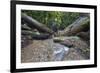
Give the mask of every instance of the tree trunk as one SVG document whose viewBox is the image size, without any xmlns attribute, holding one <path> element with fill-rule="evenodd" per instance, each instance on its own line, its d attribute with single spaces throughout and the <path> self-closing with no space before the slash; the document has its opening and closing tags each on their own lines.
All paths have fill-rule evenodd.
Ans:
<svg viewBox="0 0 100 73">
<path fill-rule="evenodd" d="M 30 26 L 29 28 L 26 24 L 22 25 L 21 24 L 21 29 L 24 30 L 31 30 Z"/>
<path fill-rule="evenodd" d="M 38 32 L 34 32 L 26 30 L 22 30 L 21 33 L 22 35 L 26 35 L 29 36 L 30 34 L 31 38 L 39 40 L 42 40 L 47 39 L 51 37 L 50 34 L 45 34 L 47 33 L 43 34 L 44 33 L 40 34 L 36 33 Z"/>
<path fill-rule="evenodd" d="M 83 16 L 85 17 L 80 17 L 73 23 L 67 27 L 62 31 L 60 31 L 58 35 L 66 35 L 64 36 L 69 35 L 67 36 L 75 35 L 80 32 L 84 31 L 88 31 L 90 26 L 90 21 L 89 17 Z"/>
<path fill-rule="evenodd" d="M 23 20 L 27 23 L 27 27 L 28 25 L 29 27 L 34 29 L 35 28 L 41 32 L 50 33 L 48 34 L 53 34 L 53 31 L 49 29 L 49 28 L 42 24 L 37 21 L 31 17 L 23 13 L 21 15 L 22 20 Z"/>
</svg>

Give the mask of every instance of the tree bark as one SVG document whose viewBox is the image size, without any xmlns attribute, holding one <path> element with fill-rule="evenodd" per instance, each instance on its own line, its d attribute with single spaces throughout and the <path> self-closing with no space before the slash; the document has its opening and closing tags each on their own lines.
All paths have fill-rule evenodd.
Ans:
<svg viewBox="0 0 100 73">
<path fill-rule="evenodd" d="M 34 29 L 35 28 L 41 32 L 50 33 L 48 34 L 53 34 L 53 31 L 44 25 L 40 23 L 31 17 L 23 13 L 22 12 L 21 17 L 27 24 L 28 27 L 29 25 L 29 27 Z"/>
<path fill-rule="evenodd" d="M 89 17 L 85 17 L 87 16 L 83 17 L 80 17 L 73 23 L 64 29 L 63 31 L 59 32 L 58 36 L 59 35 L 64 35 L 67 36 L 65 35 L 70 36 L 75 35 L 80 32 L 84 31 L 88 31 L 90 28 L 90 21 Z"/>
<path fill-rule="evenodd" d="M 62 36 L 58 37 L 54 37 L 53 40 L 53 41 L 58 43 L 64 41 L 65 40 L 74 39 L 78 39 L 76 40 L 81 39 L 77 36 Z"/>
<path fill-rule="evenodd" d="M 31 28 L 24 24 L 25 25 L 21 25 L 21 29 L 24 30 L 31 30 Z"/>
<path fill-rule="evenodd" d="M 38 33 L 26 30 L 22 30 L 21 33 L 22 35 L 26 35 L 29 36 L 30 35 L 33 39 L 42 40 L 47 39 L 51 37 L 50 34 L 48 34 L 44 33 L 46 34 L 41 33 L 43 34 L 38 34 Z"/>
</svg>

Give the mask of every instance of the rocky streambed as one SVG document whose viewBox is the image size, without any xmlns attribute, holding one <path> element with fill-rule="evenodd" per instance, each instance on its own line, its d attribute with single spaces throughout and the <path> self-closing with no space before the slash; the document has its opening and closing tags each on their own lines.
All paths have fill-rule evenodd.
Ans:
<svg viewBox="0 0 100 73">
<path fill-rule="evenodd" d="M 31 40 L 31 43 L 30 44 L 26 46 L 21 48 L 21 61 L 22 63 L 37 62 L 41 62 L 56 61 L 61 61 L 76 60 L 85 60 L 90 58 L 90 50 L 88 45 L 87 44 L 87 43 L 80 39 L 70 38 L 71 39 L 66 39 L 66 42 L 62 42 L 65 44 L 66 43 L 73 46 L 69 47 L 65 45 L 63 45 L 59 43 L 56 43 L 52 40 L 54 39 L 39 40 Z"/>
</svg>

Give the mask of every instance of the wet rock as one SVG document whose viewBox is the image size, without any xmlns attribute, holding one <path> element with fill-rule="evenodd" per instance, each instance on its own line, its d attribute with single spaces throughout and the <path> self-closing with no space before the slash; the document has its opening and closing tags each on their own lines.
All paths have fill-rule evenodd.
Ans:
<svg viewBox="0 0 100 73">
<path fill-rule="evenodd" d="M 69 50 L 69 48 L 60 44 L 54 44 L 53 48 L 54 52 L 53 51 L 54 57 L 54 61 L 62 61 L 63 60 L 65 56 L 65 52 L 68 52 Z"/>
</svg>

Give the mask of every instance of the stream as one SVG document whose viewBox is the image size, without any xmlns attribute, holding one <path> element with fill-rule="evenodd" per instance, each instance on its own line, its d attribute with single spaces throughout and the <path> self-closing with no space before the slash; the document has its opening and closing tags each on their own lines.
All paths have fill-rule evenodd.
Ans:
<svg viewBox="0 0 100 73">
<path fill-rule="evenodd" d="M 33 62 L 41 62 L 56 61 L 63 61 L 67 60 L 65 61 L 70 60 L 82 60 L 87 59 L 78 51 L 77 50 L 79 49 L 76 49 L 80 47 L 80 49 L 85 48 L 83 49 L 87 48 L 87 44 L 86 43 L 81 41 L 80 39 L 71 37 L 69 38 L 73 40 L 71 41 L 72 40 L 66 42 L 72 42 L 73 45 L 73 43 L 75 44 L 77 48 L 73 47 L 71 47 L 65 46 L 59 43 L 55 43 L 53 40 L 55 39 L 40 40 L 32 40 L 32 43 L 21 49 L 21 61 L 22 63 Z M 70 39 L 67 37 L 65 38 L 63 39 Z"/>
<path fill-rule="evenodd" d="M 63 45 L 59 43 L 55 43 L 53 40 L 54 39 L 50 39 L 48 42 L 50 49 L 51 47 L 53 51 L 53 55 L 54 59 L 52 60 L 57 61 L 62 61 L 64 58 L 66 53 L 67 54 L 69 50 L 69 47 Z"/>
<path fill-rule="evenodd" d="M 54 52 L 53 53 L 54 57 L 54 61 L 62 61 L 64 59 L 65 53 L 68 53 L 69 49 L 69 48 L 60 44 L 56 44 L 53 46 Z"/>
</svg>

